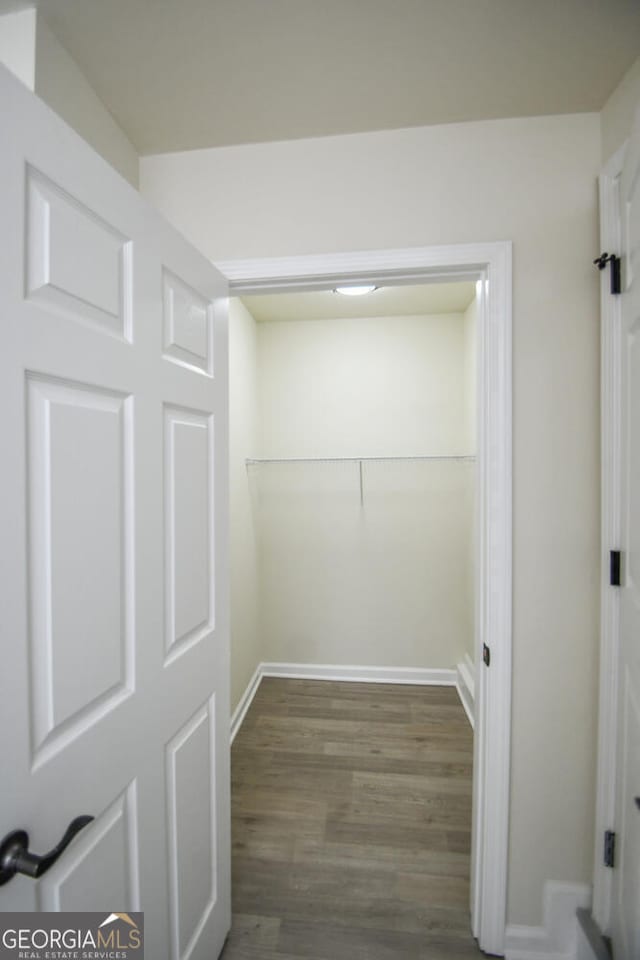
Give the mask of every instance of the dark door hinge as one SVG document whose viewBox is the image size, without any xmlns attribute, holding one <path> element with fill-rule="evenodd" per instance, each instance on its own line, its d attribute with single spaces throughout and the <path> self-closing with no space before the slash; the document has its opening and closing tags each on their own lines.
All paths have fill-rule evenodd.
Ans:
<svg viewBox="0 0 640 960">
<path fill-rule="evenodd" d="M 610 292 L 615 295 L 621 293 L 621 260 L 618 256 L 604 252 L 597 258 L 593 262 L 598 268 L 601 271 L 605 269 L 607 263 L 611 264 L 610 277 Z"/>
<path fill-rule="evenodd" d="M 489 646 L 485 642 L 483 645 L 483 653 L 482 657 L 484 664 L 488 667 L 490 666 L 491 658 L 491 654 Z"/>
<path fill-rule="evenodd" d="M 619 550 L 610 550 L 610 586 L 621 586 L 621 554 Z"/>
<path fill-rule="evenodd" d="M 615 865 L 615 851 L 616 835 L 614 831 L 608 831 L 605 831 L 604 840 L 604 865 L 612 869 Z"/>
</svg>

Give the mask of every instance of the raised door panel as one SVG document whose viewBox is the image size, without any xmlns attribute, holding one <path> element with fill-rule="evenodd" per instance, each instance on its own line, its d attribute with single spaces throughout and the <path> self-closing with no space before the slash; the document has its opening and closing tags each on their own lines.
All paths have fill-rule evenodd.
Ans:
<svg viewBox="0 0 640 960">
<path fill-rule="evenodd" d="M 208 301 L 177 276 L 165 269 L 163 273 L 163 353 L 165 358 L 195 371 L 211 376 L 213 372 L 213 320 L 212 309 Z"/>
<path fill-rule="evenodd" d="M 184 726 L 167 746 L 166 757 L 169 832 L 172 950 L 172 960 L 186 960 L 199 955 L 199 944 L 217 901 L 216 823 L 215 802 L 216 793 L 215 722 L 215 698 L 211 697 Z M 197 805 L 192 804 L 194 795 L 201 799 Z"/>
<path fill-rule="evenodd" d="M 178 656 L 209 633 L 214 626 L 213 541 L 213 416 L 204 413 L 166 406 L 165 411 L 165 514 L 166 650 L 169 660 Z"/>
<path fill-rule="evenodd" d="M 38 171 L 27 166 L 27 206 L 25 247 L 26 259 L 26 296 L 47 308 L 70 315 L 105 332 L 126 340 L 131 340 L 131 245 L 125 236 Z"/>
<path fill-rule="evenodd" d="M 32 746 L 34 766 L 46 760 L 125 698 L 133 688 L 133 629 L 131 397 L 79 384 L 27 375 L 28 424 L 29 572 L 31 647 Z"/>
<path fill-rule="evenodd" d="M 109 807 L 81 832 L 63 858 L 46 873 L 39 885 L 40 910 L 102 912 L 106 910 L 121 911 L 136 911 L 140 909 L 139 874 L 137 847 L 137 811 L 135 782 L 131 784 Z"/>
</svg>

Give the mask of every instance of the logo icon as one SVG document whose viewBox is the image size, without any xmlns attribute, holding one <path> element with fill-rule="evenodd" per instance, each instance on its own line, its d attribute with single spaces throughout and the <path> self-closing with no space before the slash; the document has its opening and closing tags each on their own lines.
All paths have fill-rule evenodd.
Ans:
<svg viewBox="0 0 640 960">
<path fill-rule="evenodd" d="M 138 927 L 136 923 L 132 919 L 129 914 L 125 913 L 112 913 L 100 924 L 100 928 L 101 928 L 113 922 L 118 919 L 122 920 L 126 923 L 137 929 Z"/>
</svg>

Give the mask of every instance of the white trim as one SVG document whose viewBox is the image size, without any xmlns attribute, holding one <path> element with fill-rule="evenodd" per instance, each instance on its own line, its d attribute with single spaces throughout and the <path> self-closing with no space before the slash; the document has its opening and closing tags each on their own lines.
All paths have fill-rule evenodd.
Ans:
<svg viewBox="0 0 640 960">
<path fill-rule="evenodd" d="M 476 663 L 480 665 L 475 680 L 475 709 L 471 900 L 473 933 L 485 953 L 503 955 L 506 917 L 510 767 L 512 641 L 511 627 L 512 601 L 512 445 L 511 244 L 501 244 L 491 252 L 478 286 L 478 465 L 477 472 L 478 534 L 477 538 L 478 604 L 476 620 Z M 483 667 L 480 653 L 485 642 L 491 650 L 491 669 Z"/>
<path fill-rule="evenodd" d="M 590 906 L 590 889 L 587 885 L 546 882 L 544 893 L 544 916 L 543 925 L 539 927 L 513 925 L 507 926 L 505 960 L 577 960 L 578 926 L 576 915 L 577 908 Z"/>
<path fill-rule="evenodd" d="M 474 728 L 474 703 L 475 697 L 474 693 L 475 683 L 475 668 L 470 656 L 467 654 L 464 659 L 456 667 L 456 688 L 460 699 L 472 729 Z"/>
<path fill-rule="evenodd" d="M 349 665 L 340 665 L 274 662 L 261 663 L 262 676 L 329 681 L 396 684 L 435 685 L 455 686 L 455 671 L 450 669 L 405 668 Z"/>
<path fill-rule="evenodd" d="M 262 679 L 262 672 L 263 664 L 259 663 L 250 680 L 248 685 L 235 708 L 231 717 L 230 743 L 232 744 L 240 728 L 248 710 L 256 694 Z"/>
<path fill-rule="evenodd" d="M 505 241 L 482 244 L 465 244 L 423 248 L 394 249 L 229 261 L 217 261 L 215 267 L 228 278 L 231 295 L 280 291 L 324 289 L 346 279 L 351 283 L 389 280 L 408 283 L 457 279 L 476 279 L 485 268 L 489 260 L 497 259 L 510 244 Z"/>
<path fill-rule="evenodd" d="M 233 743 L 264 677 L 273 677 L 332 681 L 392 684 L 423 685 L 457 686 L 455 669 L 405 668 L 369 666 L 355 666 L 308 664 L 280 662 L 261 662 L 257 666 L 231 717 L 230 726 L 230 742 Z"/>
<path fill-rule="evenodd" d="M 255 697 L 263 677 L 278 677 L 283 678 L 390 684 L 457 686 L 456 671 L 452 669 L 440 669 L 318 664 L 308 664 L 284 662 L 261 662 L 257 666 L 231 717 L 230 726 L 230 741 L 233 742 Z"/>
<path fill-rule="evenodd" d="M 604 866 L 602 855 L 604 831 L 613 828 L 615 821 L 616 749 L 617 738 L 619 593 L 609 585 L 609 550 L 618 548 L 620 541 L 620 437 L 621 421 L 620 398 L 621 326 L 620 298 L 610 295 L 609 267 L 601 275 L 601 585 L 600 589 L 601 603 L 598 746 L 596 797 L 593 917 L 602 931 L 608 933 L 611 913 L 612 871 Z M 599 178 L 600 204 L 600 239 L 602 251 L 620 253 L 620 221 L 618 183 L 623 164 L 624 152 L 623 148 L 611 158 Z"/>
<path fill-rule="evenodd" d="M 501 956 L 504 952 L 507 885 L 511 712 L 512 628 L 512 250 L 510 241 L 485 243 L 220 262 L 216 266 L 229 279 L 230 295 L 249 293 L 325 288 L 340 281 L 420 282 L 466 278 L 478 280 L 478 512 L 477 565 L 479 584 L 476 649 L 476 660 L 484 642 L 491 648 L 491 669 L 481 668 L 476 676 L 472 850 L 472 930 L 483 951 Z"/>
</svg>

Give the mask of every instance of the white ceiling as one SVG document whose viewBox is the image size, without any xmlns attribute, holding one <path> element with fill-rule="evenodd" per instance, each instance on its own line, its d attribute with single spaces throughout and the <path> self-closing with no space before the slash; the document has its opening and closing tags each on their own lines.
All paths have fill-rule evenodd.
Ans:
<svg viewBox="0 0 640 960">
<path fill-rule="evenodd" d="M 98 94 L 142 154 L 204 147 L 481 119 L 599 110 L 640 51 L 640 2 L 636 0 L 34 0 L 55 34 L 78 62 Z M 35 5 L 33 0 L 0 0 L 0 10 Z"/>
<path fill-rule="evenodd" d="M 332 291 L 308 292 L 246 296 L 240 298 L 257 322 L 384 317 L 456 313 L 462 313 L 469 305 L 475 294 L 475 284 L 471 282 L 435 283 L 427 285 L 411 285 L 383 287 L 370 294 L 354 297 L 337 294 Z"/>
</svg>

